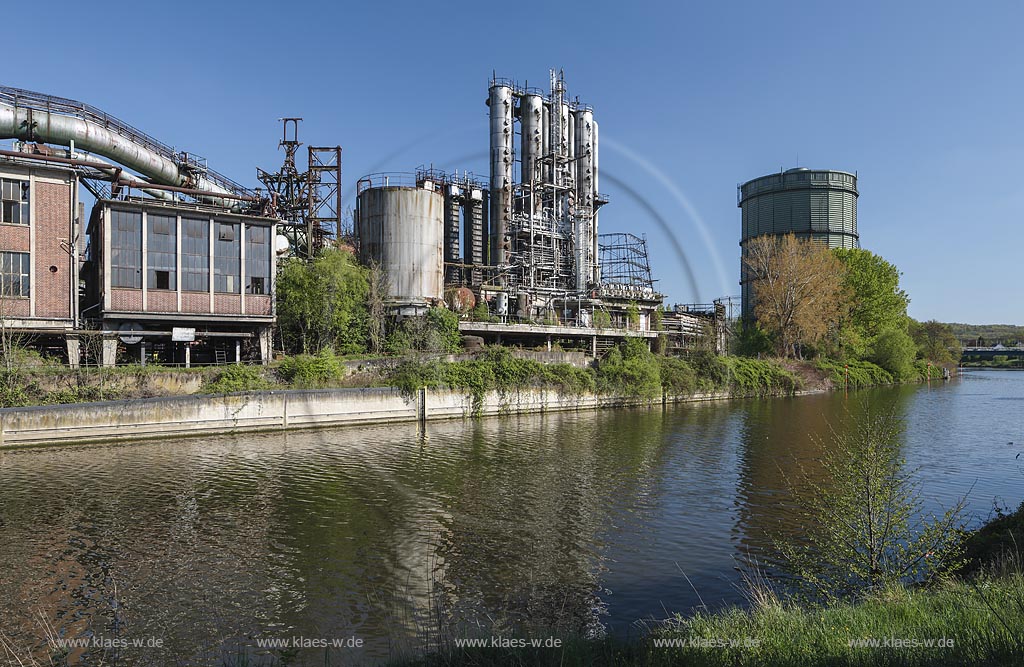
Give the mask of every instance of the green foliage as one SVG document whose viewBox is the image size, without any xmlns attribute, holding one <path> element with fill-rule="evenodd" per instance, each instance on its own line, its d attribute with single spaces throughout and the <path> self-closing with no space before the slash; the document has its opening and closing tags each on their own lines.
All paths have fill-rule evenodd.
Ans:
<svg viewBox="0 0 1024 667">
<path fill-rule="evenodd" d="M 1007 346 L 1012 346 L 1024 341 L 1024 326 L 1004 324 L 996 324 L 976 325 L 960 323 L 951 323 L 947 325 L 955 337 L 959 340 L 965 341 L 968 346 L 990 346 L 998 343 Z"/>
<path fill-rule="evenodd" d="M 393 326 L 385 342 L 385 351 L 391 355 L 402 355 L 414 351 L 455 353 L 461 350 L 461 335 L 458 328 L 458 316 L 445 308 L 430 308 L 425 317 L 416 317 L 404 319 Z"/>
<path fill-rule="evenodd" d="M 262 366 L 232 365 L 225 367 L 218 372 L 215 379 L 204 383 L 201 393 L 215 394 L 262 390 L 271 386 L 264 376 Z"/>
<path fill-rule="evenodd" d="M 482 300 L 470 311 L 470 317 L 472 321 L 479 322 L 500 322 L 500 317 L 490 314 L 488 303 Z"/>
<path fill-rule="evenodd" d="M 722 357 L 722 361 L 728 369 L 729 383 L 734 393 L 741 393 L 747 395 L 770 395 L 791 394 L 800 389 L 802 385 L 797 377 L 774 361 L 760 360 L 743 357 Z"/>
<path fill-rule="evenodd" d="M 834 431 L 833 440 L 821 459 L 824 475 L 804 474 L 801 479 L 788 481 L 796 511 L 795 524 L 801 527 L 801 539 L 777 538 L 776 545 L 794 582 L 810 600 L 842 600 L 886 588 L 928 581 L 961 566 L 963 499 L 958 502 L 941 517 L 924 514 L 917 484 L 901 453 L 902 424 L 892 411 L 881 415 L 863 417 L 846 429 Z"/>
<path fill-rule="evenodd" d="M 318 355 L 300 355 L 287 357 L 281 361 L 278 372 L 282 379 L 296 387 L 311 388 L 330 386 L 344 378 L 345 369 L 340 359 L 329 350 L 322 350 Z"/>
<path fill-rule="evenodd" d="M 662 387 L 667 396 L 685 396 L 692 395 L 698 389 L 698 381 L 697 374 L 693 367 L 683 359 L 676 357 L 667 357 L 658 357 Z"/>
<path fill-rule="evenodd" d="M 868 356 L 869 360 L 885 369 L 898 381 L 907 381 L 915 378 L 914 365 L 917 352 L 917 346 L 904 328 L 895 328 L 882 331 L 874 341 Z"/>
<path fill-rule="evenodd" d="M 640 313 L 638 305 L 634 302 L 631 302 L 626 308 L 627 321 L 629 325 L 629 328 L 637 328 L 640 321 Z"/>
<path fill-rule="evenodd" d="M 628 338 L 622 343 L 613 349 L 601 360 L 597 363 L 597 387 L 601 393 L 612 395 L 652 399 L 661 395 L 662 384 L 658 357 L 648 350 L 646 342 L 639 338 Z"/>
<path fill-rule="evenodd" d="M 433 333 L 436 339 L 433 344 L 437 350 L 452 353 L 460 351 L 461 347 L 461 335 L 459 329 L 459 320 L 456 314 L 445 308 L 434 307 L 429 309 L 427 313 L 427 323 L 429 328 Z"/>
<path fill-rule="evenodd" d="M 911 319 L 909 323 L 909 332 L 918 349 L 918 358 L 930 360 L 938 364 L 954 364 L 959 361 L 962 353 L 961 346 L 949 325 L 932 320 L 921 323 Z"/>
<path fill-rule="evenodd" d="M 710 392 L 725 389 L 729 383 L 729 368 L 720 356 L 706 350 L 699 350 L 691 353 L 688 357 L 688 361 L 695 371 L 697 375 L 701 391 Z"/>
<path fill-rule="evenodd" d="M 876 338 L 884 332 L 899 329 L 905 329 L 909 299 L 905 291 L 899 287 L 900 273 L 896 266 L 881 257 L 863 249 L 834 249 L 833 253 L 845 266 L 843 282 L 851 298 L 850 315 L 840 325 L 838 337 L 842 352 L 849 356 L 860 358 L 864 356 Z"/>
<path fill-rule="evenodd" d="M 735 354 L 748 357 L 756 357 L 771 354 L 774 348 L 773 340 L 762 328 L 752 321 L 745 322 L 741 320 L 738 324 L 734 340 Z"/>
<path fill-rule="evenodd" d="M 593 326 L 596 328 L 610 328 L 612 324 L 612 319 L 610 313 L 602 309 L 598 309 L 594 311 L 593 318 Z"/>
<path fill-rule="evenodd" d="M 872 362 L 851 360 L 845 363 L 819 357 L 815 362 L 815 366 L 828 374 L 834 386 L 839 387 L 860 388 L 881 385 L 893 384 L 894 380 L 892 374 Z"/>
<path fill-rule="evenodd" d="M 26 389 L 26 379 L 22 374 L 17 371 L 10 371 L 4 370 L 0 372 L 0 408 L 21 407 L 36 404 L 33 398 Z"/>
<path fill-rule="evenodd" d="M 340 354 L 365 352 L 369 333 L 367 327 L 368 315 L 369 271 L 358 264 L 351 253 L 336 249 L 326 249 L 310 262 L 297 258 L 289 259 L 280 266 L 276 282 L 277 317 L 285 347 L 288 351 L 314 354 L 329 347 Z"/>
<path fill-rule="evenodd" d="M 503 394 L 522 389 L 537 388 L 549 388 L 566 395 L 580 395 L 594 392 L 596 388 L 594 371 L 565 364 L 543 364 L 534 360 L 516 357 L 506 347 L 488 347 L 478 359 L 454 362 L 433 361 L 425 362 L 414 359 L 406 359 L 397 364 L 388 376 L 389 382 L 407 395 L 411 395 L 420 388 L 445 388 L 468 391 L 473 395 L 475 409 L 479 410 L 484 396 L 488 391 L 497 391 Z"/>
</svg>

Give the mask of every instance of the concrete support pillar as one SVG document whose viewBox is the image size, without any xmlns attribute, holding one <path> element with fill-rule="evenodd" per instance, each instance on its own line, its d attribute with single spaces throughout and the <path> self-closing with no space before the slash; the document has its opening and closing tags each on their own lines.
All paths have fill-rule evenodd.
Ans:
<svg viewBox="0 0 1024 667">
<path fill-rule="evenodd" d="M 594 335 L 591 340 L 592 346 L 591 345 L 592 351 L 592 357 L 596 358 L 597 354 L 597 337 L 598 336 Z"/>
<path fill-rule="evenodd" d="M 267 365 L 271 362 L 272 348 L 272 327 L 262 327 L 258 333 L 258 340 L 262 365 Z"/>
<path fill-rule="evenodd" d="M 143 368 L 146 364 L 146 355 L 147 349 L 145 339 L 140 344 L 140 363 Z"/>
<path fill-rule="evenodd" d="M 186 368 L 191 368 L 191 344 L 186 342 L 184 346 L 184 363 Z"/>
<path fill-rule="evenodd" d="M 237 365 L 241 363 L 241 340 L 236 338 L 235 345 L 235 364 Z"/>
<path fill-rule="evenodd" d="M 73 369 L 79 369 L 81 362 L 81 348 L 79 336 L 69 335 L 66 338 L 67 354 L 69 367 Z"/>
<path fill-rule="evenodd" d="M 117 345 L 118 341 L 116 337 L 104 337 L 102 341 L 102 367 L 112 367 L 116 365 L 116 361 Z"/>
<path fill-rule="evenodd" d="M 551 337 L 547 335 L 546 342 L 546 346 L 549 353 L 552 349 L 552 344 Z"/>
</svg>

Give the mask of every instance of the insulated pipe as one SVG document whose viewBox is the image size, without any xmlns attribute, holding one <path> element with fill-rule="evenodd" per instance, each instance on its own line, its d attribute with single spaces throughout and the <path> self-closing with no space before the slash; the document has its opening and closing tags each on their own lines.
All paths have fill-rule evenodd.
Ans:
<svg viewBox="0 0 1024 667">
<path fill-rule="evenodd" d="M 599 214 L 599 205 L 596 200 L 599 192 L 599 127 L 596 121 L 592 119 L 592 157 L 591 161 L 592 167 L 592 187 L 594 203 L 594 210 L 592 218 L 592 232 L 593 246 L 592 250 L 593 264 L 593 281 L 596 285 L 601 283 L 600 251 L 599 246 L 599 226 L 598 222 Z"/>
<path fill-rule="evenodd" d="M 491 85 L 489 93 L 491 178 L 490 182 L 491 200 L 492 247 L 491 264 L 502 266 L 506 260 L 507 231 L 512 211 L 513 166 L 513 91 L 511 87 L 499 84 Z"/>
<path fill-rule="evenodd" d="M 216 194 L 231 194 L 227 190 L 199 175 L 193 183 L 175 162 L 92 121 L 68 115 L 16 106 L 0 101 L 0 139 L 15 139 L 70 146 L 73 141 L 76 148 L 101 155 L 138 172 L 160 184 L 181 187 L 188 187 Z M 223 200 L 211 196 L 211 203 L 224 205 Z"/>
</svg>

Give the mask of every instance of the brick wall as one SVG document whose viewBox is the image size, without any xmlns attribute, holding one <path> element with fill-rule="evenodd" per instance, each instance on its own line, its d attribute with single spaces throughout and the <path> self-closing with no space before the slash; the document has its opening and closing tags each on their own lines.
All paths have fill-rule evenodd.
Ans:
<svg viewBox="0 0 1024 667">
<path fill-rule="evenodd" d="M 116 311 L 142 311 L 142 293 L 141 289 L 134 289 L 116 288 L 111 290 L 111 310 Z"/>
<path fill-rule="evenodd" d="M 34 261 L 36 283 L 33 287 L 35 298 L 35 316 L 40 317 L 71 318 L 70 256 L 61 246 L 61 241 L 68 242 L 71 234 L 70 186 L 66 184 L 46 183 L 37 182 L 33 191 L 35 239 L 36 245 Z"/>
<path fill-rule="evenodd" d="M 23 252 L 30 252 L 30 231 L 28 225 L 0 224 L 0 250 L 6 251 Z"/>
<path fill-rule="evenodd" d="M 147 310 L 155 312 L 177 312 L 177 297 L 176 292 L 163 290 L 148 290 L 147 295 Z"/>
<path fill-rule="evenodd" d="M 220 294 L 216 294 L 214 303 L 215 307 L 215 313 L 232 314 L 236 314 L 241 313 L 241 306 L 240 295 Z"/>
<path fill-rule="evenodd" d="M 15 252 L 30 252 L 30 231 L 28 226 L 22 225 L 0 224 L 0 250 Z M 30 317 L 30 302 L 28 298 L 10 297 L 0 301 L 0 316 L 7 317 Z"/>
<path fill-rule="evenodd" d="M 182 312 L 189 313 L 210 313 L 210 298 L 208 293 L 182 292 Z"/>
<path fill-rule="evenodd" d="M 271 297 L 268 295 L 246 295 L 246 314 L 253 315 L 270 315 L 271 311 Z"/>
</svg>

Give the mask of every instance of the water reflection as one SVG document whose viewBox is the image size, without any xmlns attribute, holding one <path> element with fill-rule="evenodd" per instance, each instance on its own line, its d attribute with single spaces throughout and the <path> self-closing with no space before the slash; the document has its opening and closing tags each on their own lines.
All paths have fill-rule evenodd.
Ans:
<svg viewBox="0 0 1024 667">
<path fill-rule="evenodd" d="M 734 558 L 750 553 L 772 560 L 766 533 L 788 522 L 783 476 L 795 476 L 799 464 L 813 471 L 830 432 L 870 411 L 894 407 L 908 419 L 905 452 L 920 472 L 930 502 L 946 504 L 977 478 L 975 508 L 987 509 L 994 495 L 1019 499 L 1022 477 L 1006 460 L 1006 441 L 1024 441 L 1019 410 L 993 420 L 992 400 L 1024 396 L 1024 374 L 1003 378 L 993 374 L 980 381 L 764 401 L 736 401 L 675 407 L 430 423 L 424 432 L 413 425 L 215 438 L 118 446 L 0 452 L 0 629 L 19 646 L 42 646 L 47 626 L 70 637 L 99 633 L 134 638 L 161 637 L 165 648 L 124 651 L 121 664 L 218 664 L 222 654 L 251 649 L 256 637 L 363 638 L 367 648 L 345 656 L 373 661 L 396 650 L 420 647 L 432 629 L 452 625 L 489 627 L 493 623 L 598 634 L 635 632 L 634 620 L 740 601 Z M 97 664 L 97 652 L 86 653 L 81 664 Z"/>
</svg>

